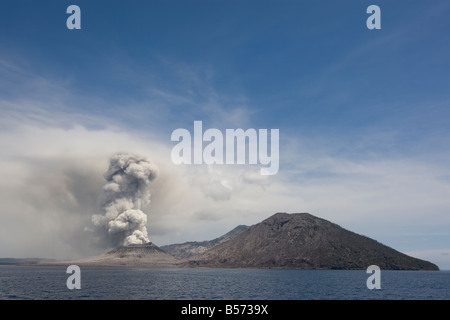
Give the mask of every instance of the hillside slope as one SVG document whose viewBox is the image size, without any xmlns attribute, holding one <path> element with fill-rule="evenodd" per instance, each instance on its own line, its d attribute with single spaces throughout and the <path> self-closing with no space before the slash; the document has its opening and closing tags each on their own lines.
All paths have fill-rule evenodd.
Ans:
<svg viewBox="0 0 450 320">
<path fill-rule="evenodd" d="M 196 255 L 200 254 L 213 247 L 224 242 L 229 240 L 233 238 L 242 232 L 248 229 L 249 227 L 244 225 L 240 225 L 227 233 L 219 237 L 212 240 L 202 241 L 193 241 L 177 244 L 166 245 L 159 247 L 164 251 L 179 259 L 188 259 Z"/>
<path fill-rule="evenodd" d="M 190 259 L 188 266 L 221 267 L 283 268 L 314 269 L 365 269 L 370 265 L 376 265 L 385 270 L 438 270 L 437 266 L 429 262 L 408 256 L 378 242 L 374 240 L 347 230 L 333 223 L 306 213 L 289 214 L 285 213 L 277 213 L 236 236 L 232 239 L 216 246 Z"/>
</svg>

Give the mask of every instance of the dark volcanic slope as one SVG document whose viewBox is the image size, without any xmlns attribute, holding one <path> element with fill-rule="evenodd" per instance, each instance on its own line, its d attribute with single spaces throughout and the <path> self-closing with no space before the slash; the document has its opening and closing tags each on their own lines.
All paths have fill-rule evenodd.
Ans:
<svg viewBox="0 0 450 320">
<path fill-rule="evenodd" d="M 240 225 L 220 237 L 207 241 L 192 241 L 179 244 L 172 244 L 159 247 L 166 252 L 179 259 L 188 259 L 194 256 L 204 252 L 209 249 L 219 244 L 229 240 L 236 236 L 242 232 L 248 229 L 249 227 L 244 225 Z"/>
<path fill-rule="evenodd" d="M 429 262 L 408 256 L 367 237 L 348 231 L 333 223 L 306 213 L 290 214 L 278 213 L 251 227 L 230 240 L 220 244 L 193 258 L 189 262 L 189 266 L 228 267 L 283 268 L 316 269 L 365 269 L 370 265 L 378 265 L 381 269 L 408 270 L 438 270 L 437 266 Z"/>
</svg>

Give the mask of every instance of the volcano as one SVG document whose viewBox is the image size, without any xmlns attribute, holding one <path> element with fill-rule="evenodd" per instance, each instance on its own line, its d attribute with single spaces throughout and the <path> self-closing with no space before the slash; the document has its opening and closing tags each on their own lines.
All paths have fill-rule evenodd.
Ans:
<svg viewBox="0 0 450 320">
<path fill-rule="evenodd" d="M 189 265 L 203 267 L 261 268 L 323 269 L 365 269 L 371 265 L 376 265 L 385 270 L 439 270 L 437 266 L 429 262 L 406 255 L 365 236 L 352 232 L 324 219 L 319 218 L 307 213 L 278 213 L 249 228 L 228 241 L 221 243 L 202 253 L 190 259 Z"/>
<path fill-rule="evenodd" d="M 371 265 L 376 265 L 383 270 L 440 270 L 437 266 L 430 262 L 409 256 L 370 238 L 345 229 L 331 222 L 307 213 L 278 213 L 250 227 L 244 226 L 237 227 L 223 236 L 211 241 L 201 242 L 191 242 L 163 247 L 176 256 L 172 255 L 150 242 L 143 244 L 134 244 L 122 246 L 95 257 L 69 262 L 60 262 L 56 264 L 75 264 L 81 266 L 124 266 L 147 267 L 199 267 L 222 268 L 274 268 L 297 269 L 365 269 Z"/>
<path fill-rule="evenodd" d="M 144 244 L 133 244 L 116 248 L 101 255 L 94 257 L 75 261 L 72 263 L 82 266 L 127 266 L 150 267 L 175 267 L 179 264 L 179 260 L 167 253 L 151 242 Z"/>
</svg>

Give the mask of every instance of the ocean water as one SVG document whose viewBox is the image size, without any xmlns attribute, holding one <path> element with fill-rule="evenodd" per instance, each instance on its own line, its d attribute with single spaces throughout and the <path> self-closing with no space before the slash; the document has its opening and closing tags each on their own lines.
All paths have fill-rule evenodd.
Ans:
<svg viewBox="0 0 450 320">
<path fill-rule="evenodd" d="M 380 300 L 433 300 L 450 299 L 450 271 L 381 271 L 381 289 L 368 289 L 366 283 L 369 276 L 365 271 L 335 270 L 295 270 L 261 269 L 155 268 L 105 267 L 81 267 L 81 289 L 68 290 L 66 283 L 69 276 L 64 266 L 6 266 L 0 266 L 0 299 L 5 300 L 13 299 L 54 300 L 82 299 L 149 300 L 266 300 Z"/>
</svg>

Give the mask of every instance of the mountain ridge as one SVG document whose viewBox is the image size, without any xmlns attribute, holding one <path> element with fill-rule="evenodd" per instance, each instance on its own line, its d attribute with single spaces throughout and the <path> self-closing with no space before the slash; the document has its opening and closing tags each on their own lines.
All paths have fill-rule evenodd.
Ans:
<svg viewBox="0 0 450 320">
<path fill-rule="evenodd" d="M 192 244 L 210 245 L 212 247 L 186 259 L 179 259 L 152 243 L 124 246 L 113 249 L 99 256 L 73 261 L 46 262 L 42 264 L 49 265 L 61 265 L 74 264 L 82 266 L 123 266 L 146 267 L 178 267 L 243 268 L 323 269 L 366 269 L 371 265 L 376 265 L 383 270 L 440 270 L 437 266 L 430 262 L 412 257 L 407 255 L 367 237 L 345 229 L 334 223 L 307 213 L 283 213 L 279 212 L 252 226 L 239 226 L 222 236 L 209 241 L 197 242 L 189 242 L 188 250 Z"/>
<path fill-rule="evenodd" d="M 237 235 L 249 228 L 249 226 L 243 225 L 239 225 L 230 231 L 219 237 L 211 240 L 199 241 L 190 241 L 182 243 L 172 244 L 159 247 L 164 251 L 179 259 L 188 259 L 194 256 L 204 252 L 209 249 L 219 244 L 229 240 L 233 238 Z"/>
<path fill-rule="evenodd" d="M 279 212 L 252 226 L 229 241 L 220 244 L 189 260 L 188 264 L 192 266 L 213 267 L 266 268 L 326 269 L 365 269 L 370 265 L 378 265 L 381 269 L 400 270 L 440 270 L 437 266 L 427 261 L 411 257 L 370 238 L 345 229 L 327 220 L 316 217 L 308 213 L 295 213 L 289 214 Z"/>
</svg>

